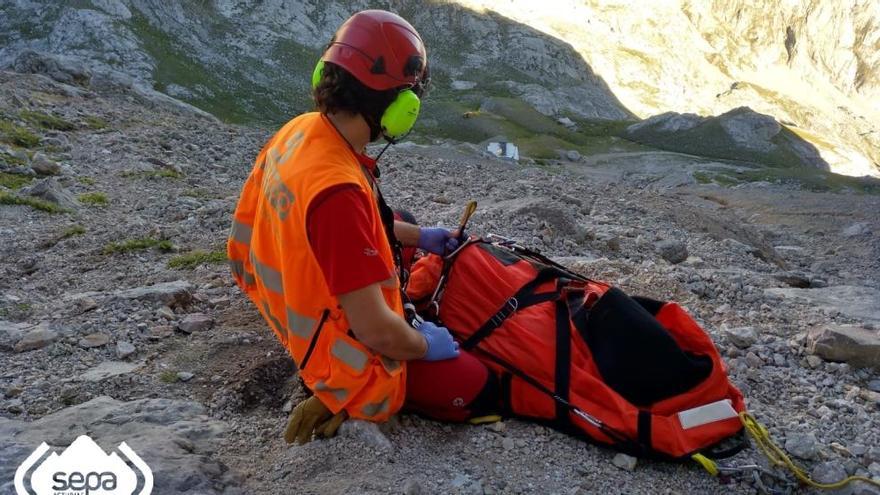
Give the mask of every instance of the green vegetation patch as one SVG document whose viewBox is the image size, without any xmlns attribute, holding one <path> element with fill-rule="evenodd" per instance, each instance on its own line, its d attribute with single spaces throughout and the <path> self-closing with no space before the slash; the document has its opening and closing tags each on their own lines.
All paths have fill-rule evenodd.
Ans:
<svg viewBox="0 0 880 495">
<path fill-rule="evenodd" d="M 75 179 L 81 184 L 88 185 L 94 185 L 96 182 L 94 178 L 87 176 L 80 176 Z"/>
<path fill-rule="evenodd" d="M 19 196 L 0 191 L 0 204 L 5 205 L 19 205 L 28 206 L 32 208 L 52 214 L 69 212 L 67 210 L 54 203 L 36 198 L 23 196 Z"/>
<path fill-rule="evenodd" d="M 26 128 L 18 125 L 8 120 L 0 119 L 0 140 L 10 144 L 27 148 L 32 148 L 40 144 L 40 138 L 32 132 Z"/>
<path fill-rule="evenodd" d="M 121 253 L 156 248 L 161 251 L 168 252 L 174 249 L 173 244 L 168 240 L 161 240 L 150 237 L 126 240 L 122 242 L 113 242 L 105 246 L 103 250 L 103 254 L 110 254 Z"/>
<path fill-rule="evenodd" d="M 519 147 L 521 156 L 540 160 L 559 159 L 559 151 L 576 150 L 585 156 L 614 151 L 642 151 L 655 149 L 620 138 L 622 131 L 634 122 L 625 120 L 581 119 L 570 117 L 578 128 L 570 129 L 537 111 L 527 103 L 510 96 L 497 96 L 486 99 L 478 94 L 465 94 L 426 100 L 424 113 L 425 119 L 416 126 L 421 136 L 448 139 L 478 144 L 495 137 L 501 136 Z"/>
<path fill-rule="evenodd" d="M 121 177 L 126 178 L 159 178 L 180 179 L 186 176 L 183 173 L 169 169 L 160 169 L 162 170 L 144 171 L 125 171 L 120 174 Z"/>
<path fill-rule="evenodd" d="M 226 263 L 228 259 L 225 251 L 215 250 L 216 251 L 194 250 L 194 251 L 172 258 L 168 263 L 168 268 L 185 269 L 192 269 L 201 264 L 219 264 Z"/>
<path fill-rule="evenodd" d="M 78 196 L 79 201 L 85 204 L 93 206 L 103 206 L 108 204 L 109 200 L 106 194 L 101 192 L 92 192 L 90 193 L 83 193 Z"/>
<path fill-rule="evenodd" d="M 33 177 L 24 175 L 0 172 L 0 186 L 8 188 L 8 189 L 17 190 L 33 181 Z"/>
<path fill-rule="evenodd" d="M 164 383 L 174 383 L 178 381 L 178 377 L 177 372 L 171 370 L 166 370 L 161 372 L 159 376 L 159 380 Z"/>
<path fill-rule="evenodd" d="M 25 110 L 20 113 L 21 119 L 39 128 L 51 130 L 68 131 L 74 130 L 76 127 L 74 124 L 54 115 L 53 115 L 35 111 Z"/>
<path fill-rule="evenodd" d="M 85 234 L 86 230 L 82 225 L 77 224 L 69 227 L 59 236 L 59 240 L 67 239 L 73 237 Z"/>
<path fill-rule="evenodd" d="M 92 130 L 99 130 L 104 129 L 108 127 L 108 123 L 103 119 L 96 116 L 86 116 L 83 120 L 87 127 Z"/>
<path fill-rule="evenodd" d="M 853 177 L 836 174 L 821 169 L 805 167 L 785 168 L 757 167 L 752 169 L 738 170 L 723 169 L 714 171 L 698 171 L 693 174 L 696 181 L 702 184 L 715 183 L 719 185 L 729 187 L 745 183 L 764 182 L 782 185 L 794 185 L 806 190 L 816 192 L 854 192 L 858 194 L 880 195 L 880 179 L 865 177 Z"/>
<path fill-rule="evenodd" d="M 267 59 L 249 58 L 233 48 L 235 43 L 217 43 L 218 51 L 231 62 L 221 70 L 192 56 L 192 51 L 141 14 L 135 13 L 125 24 L 143 43 L 143 47 L 156 62 L 153 74 L 154 88 L 165 93 L 172 84 L 186 88 L 191 93 L 180 98 L 227 122 L 242 123 L 262 123 L 275 126 L 311 107 L 308 79 L 297 75 L 312 73 L 308 68 L 318 60 L 320 52 L 290 40 L 279 40 Z M 238 28 L 216 12 L 211 2 L 185 2 L 184 8 L 195 16 L 206 20 L 204 28 L 212 33 L 213 39 L 226 40 L 234 36 Z M 258 87 L 253 81 L 253 74 L 270 75 L 274 83 L 271 89 Z"/>
</svg>

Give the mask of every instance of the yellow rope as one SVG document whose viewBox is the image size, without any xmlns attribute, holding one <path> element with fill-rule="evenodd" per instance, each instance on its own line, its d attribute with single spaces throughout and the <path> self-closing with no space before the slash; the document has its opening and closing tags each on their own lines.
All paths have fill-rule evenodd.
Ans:
<svg viewBox="0 0 880 495">
<path fill-rule="evenodd" d="M 803 468 L 794 463 L 784 450 L 775 444 L 770 437 L 769 431 L 752 416 L 746 412 L 740 412 L 739 417 L 746 431 L 769 461 L 771 465 L 785 468 L 789 471 L 801 482 L 814 488 L 827 490 L 840 488 L 854 481 L 860 481 L 880 487 L 880 482 L 863 476 L 850 476 L 836 482 L 828 483 L 821 483 L 812 479 Z M 691 457 L 704 467 L 708 472 L 714 476 L 718 475 L 719 469 L 715 462 L 700 454 L 696 454 Z"/>
</svg>

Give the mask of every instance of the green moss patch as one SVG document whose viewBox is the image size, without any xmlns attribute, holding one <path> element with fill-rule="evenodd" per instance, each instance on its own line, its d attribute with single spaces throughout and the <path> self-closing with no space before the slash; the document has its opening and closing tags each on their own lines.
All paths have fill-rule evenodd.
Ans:
<svg viewBox="0 0 880 495">
<path fill-rule="evenodd" d="M 174 383 L 178 381 L 178 376 L 177 372 L 170 370 L 166 370 L 161 372 L 159 376 L 159 380 L 164 383 Z"/>
<path fill-rule="evenodd" d="M 64 230 L 60 236 L 59 235 L 59 240 L 61 240 L 81 235 L 85 234 L 86 230 L 82 225 L 75 224 L 71 226 Z"/>
<path fill-rule="evenodd" d="M 108 124 L 105 120 L 95 116 L 86 116 L 83 120 L 85 124 L 89 129 L 94 130 L 99 130 L 107 128 Z"/>
<path fill-rule="evenodd" d="M 108 204 L 109 200 L 106 194 L 101 192 L 93 192 L 91 193 L 85 193 L 78 196 L 79 201 L 85 204 L 93 206 L 103 206 Z"/>
<path fill-rule="evenodd" d="M 750 169 L 740 170 L 721 169 L 713 171 L 696 171 L 693 175 L 697 182 L 702 184 L 715 183 L 719 185 L 728 187 L 746 183 L 759 182 L 766 182 L 781 185 L 794 185 L 808 191 L 819 192 L 853 192 L 859 194 L 880 195 L 880 179 L 865 177 L 853 177 L 836 174 L 816 168 L 799 167 L 787 168 L 758 167 Z"/>
<path fill-rule="evenodd" d="M 128 252 L 156 248 L 162 251 L 168 252 L 174 249 L 172 242 L 165 240 L 160 240 L 149 237 L 141 238 L 132 239 L 120 242 L 114 242 L 105 246 L 103 250 L 103 254 L 111 254 Z"/>
<path fill-rule="evenodd" d="M 20 113 L 21 119 L 39 128 L 51 130 L 68 131 L 74 130 L 76 127 L 74 124 L 54 115 L 44 113 L 35 111 L 25 110 Z"/>
<path fill-rule="evenodd" d="M 24 175 L 0 172 L 0 186 L 8 188 L 8 189 L 17 190 L 33 181 L 33 177 Z"/>
<path fill-rule="evenodd" d="M 172 258 L 168 263 L 168 268 L 185 269 L 192 269 L 201 264 L 219 264 L 226 263 L 228 259 L 225 251 L 215 250 L 216 251 L 194 250 L 194 251 Z"/>
<path fill-rule="evenodd" d="M 26 128 L 18 125 L 10 121 L 0 119 L 0 140 L 10 144 L 27 148 L 32 148 L 40 144 L 40 138 L 32 132 Z"/>
<path fill-rule="evenodd" d="M 54 203 L 36 198 L 23 196 L 19 196 L 0 191 L 0 204 L 5 205 L 19 205 L 28 206 L 35 209 L 49 213 L 66 213 L 68 210 Z"/>
<path fill-rule="evenodd" d="M 120 174 L 121 177 L 126 178 L 156 178 L 179 179 L 183 178 L 185 176 L 183 173 L 168 169 L 160 169 L 162 170 L 144 171 L 125 171 Z"/>
</svg>

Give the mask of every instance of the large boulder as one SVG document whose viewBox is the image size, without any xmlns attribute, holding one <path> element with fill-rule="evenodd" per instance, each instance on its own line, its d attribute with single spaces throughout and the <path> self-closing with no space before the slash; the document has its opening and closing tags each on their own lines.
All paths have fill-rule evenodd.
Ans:
<svg viewBox="0 0 880 495">
<path fill-rule="evenodd" d="M 130 299 L 160 302 L 168 306 L 184 305 L 188 304 L 192 297 L 191 291 L 193 287 L 189 282 L 182 280 L 156 284 L 149 286 L 120 290 L 114 294 L 115 297 L 123 299 Z"/>
<path fill-rule="evenodd" d="M 42 74 L 62 83 L 87 86 L 91 78 L 91 73 L 81 61 L 68 57 L 29 50 L 23 50 L 12 63 L 11 67 L 15 72 L 24 73 Z"/>
<path fill-rule="evenodd" d="M 718 116 L 709 117 L 671 112 L 663 113 L 627 127 L 624 134 L 628 139 L 667 150 L 708 157 L 752 162 L 777 167 L 788 167 L 801 166 L 828 169 L 828 165 L 814 146 L 780 124 L 771 116 L 756 112 L 747 107 L 739 107 Z"/>
<path fill-rule="evenodd" d="M 124 402 L 103 395 L 79 405 L 61 410 L 32 422 L 17 421 L 0 418 L 0 461 L 0 493 L 15 493 L 12 482 L 16 468 L 44 441 L 58 452 L 69 446 L 81 435 L 87 435 L 107 453 L 115 452 L 123 441 L 142 459 L 152 472 L 155 483 L 153 493 L 162 494 L 194 493 L 205 494 L 240 494 L 240 479 L 216 458 L 216 449 L 225 437 L 226 425 L 209 417 L 203 406 L 193 401 L 162 399 L 146 399 Z"/>
<path fill-rule="evenodd" d="M 834 325 L 812 330 L 808 335 L 808 348 L 810 352 L 826 360 L 846 362 L 855 367 L 872 367 L 880 372 L 880 334 L 875 330 L 871 330 L 861 327 L 849 325 Z"/>
<path fill-rule="evenodd" d="M 53 203 L 63 208 L 72 209 L 76 208 L 79 204 L 76 198 L 67 190 L 61 185 L 55 177 L 49 177 L 35 183 L 31 186 L 22 189 L 22 193 Z"/>
</svg>

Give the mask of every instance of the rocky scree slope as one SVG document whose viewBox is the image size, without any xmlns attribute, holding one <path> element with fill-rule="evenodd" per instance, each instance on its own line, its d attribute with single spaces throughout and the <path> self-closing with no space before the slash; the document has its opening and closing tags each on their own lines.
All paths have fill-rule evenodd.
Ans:
<svg viewBox="0 0 880 495">
<path fill-rule="evenodd" d="M 269 132 L 222 124 L 130 91 L 107 92 L 55 82 L 43 76 L 0 72 L 0 168 L 0 433 L 0 486 L 8 491 L 15 466 L 42 440 L 63 448 L 78 434 L 90 434 L 107 449 L 124 440 L 152 466 L 160 493 L 427 493 L 711 493 L 753 493 L 762 486 L 747 478 L 722 485 L 692 465 L 630 460 L 543 427 L 511 419 L 488 426 L 443 425 L 405 413 L 380 431 L 350 422 L 339 438 L 288 449 L 280 438 L 287 413 L 302 395 L 292 363 L 256 311 L 233 284 L 223 259 L 223 246 L 238 191 Z M 519 239 L 595 278 L 615 281 L 628 292 L 679 300 L 707 327 L 728 363 L 733 381 L 747 394 L 749 407 L 782 443 L 823 480 L 849 473 L 880 476 L 880 375 L 874 370 L 822 359 L 810 340 L 863 353 L 877 336 L 880 244 L 876 197 L 742 187 L 728 190 L 710 186 L 650 187 L 623 177 L 609 182 L 583 174 L 474 158 L 448 147 L 406 145 L 383 157 L 384 188 L 392 204 L 408 208 L 425 224 L 454 224 L 466 199 L 480 200 L 472 232 L 493 232 Z M 867 335 L 865 345 L 834 341 L 841 324 Z M 733 462 L 760 462 L 756 452 L 748 449 Z M 810 338 L 806 330 L 826 332 Z"/>
</svg>

